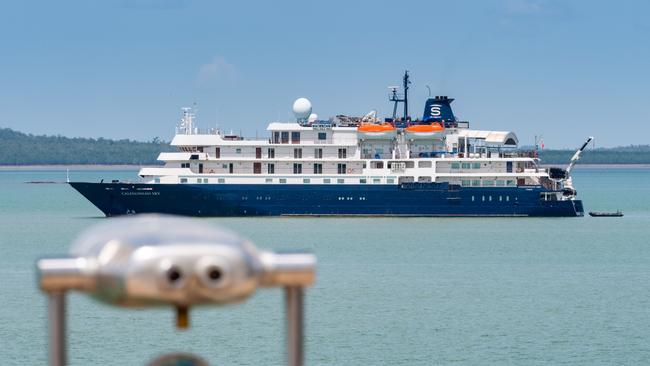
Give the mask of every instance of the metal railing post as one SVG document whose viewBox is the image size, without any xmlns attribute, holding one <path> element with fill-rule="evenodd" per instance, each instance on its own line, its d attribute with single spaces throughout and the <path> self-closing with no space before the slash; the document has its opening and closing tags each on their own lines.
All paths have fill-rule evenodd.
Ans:
<svg viewBox="0 0 650 366">
<path fill-rule="evenodd" d="M 287 366 L 302 366 L 304 362 L 303 343 L 303 335 L 304 295 L 302 287 L 293 286 L 285 288 L 286 326 L 287 326 L 286 334 L 287 350 Z"/>
<path fill-rule="evenodd" d="M 65 291 L 53 291 L 48 293 L 48 321 L 49 325 L 48 334 L 48 338 L 49 366 L 64 366 L 66 363 L 66 334 Z"/>
</svg>

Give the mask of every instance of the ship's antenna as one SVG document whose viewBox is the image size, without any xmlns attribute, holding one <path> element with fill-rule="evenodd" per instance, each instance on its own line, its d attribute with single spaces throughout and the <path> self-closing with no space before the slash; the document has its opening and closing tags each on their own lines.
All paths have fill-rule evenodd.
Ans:
<svg viewBox="0 0 650 366">
<path fill-rule="evenodd" d="M 408 70 L 405 70 L 405 73 L 403 78 L 404 96 L 404 121 L 406 121 L 408 116 L 408 94 L 409 84 L 411 83 L 409 79 L 409 74 Z"/>
<path fill-rule="evenodd" d="M 66 182 L 69 183 L 70 183 L 69 173 L 69 169 L 70 168 L 66 169 Z"/>
<path fill-rule="evenodd" d="M 389 100 L 394 102 L 394 103 L 392 118 L 394 122 L 397 117 L 396 116 L 398 104 L 402 100 L 399 96 L 397 92 L 397 91 L 399 87 L 397 86 L 391 86 L 388 88 L 392 91 L 389 97 Z"/>
<path fill-rule="evenodd" d="M 426 89 L 427 88 L 428 92 L 428 96 L 430 99 L 431 95 L 431 89 L 429 85 L 425 85 Z"/>
</svg>

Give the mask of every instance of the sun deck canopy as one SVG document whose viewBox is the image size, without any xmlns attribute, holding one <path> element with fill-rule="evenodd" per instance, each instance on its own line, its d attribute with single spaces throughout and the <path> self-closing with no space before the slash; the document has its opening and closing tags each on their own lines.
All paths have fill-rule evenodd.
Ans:
<svg viewBox="0 0 650 366">
<path fill-rule="evenodd" d="M 490 145 L 501 145 L 511 147 L 516 147 L 518 144 L 518 139 L 516 135 L 512 132 L 506 131 L 495 131 L 473 130 L 468 130 L 462 129 L 457 132 L 460 139 L 466 137 L 471 139 L 484 140 L 485 144 Z"/>
</svg>

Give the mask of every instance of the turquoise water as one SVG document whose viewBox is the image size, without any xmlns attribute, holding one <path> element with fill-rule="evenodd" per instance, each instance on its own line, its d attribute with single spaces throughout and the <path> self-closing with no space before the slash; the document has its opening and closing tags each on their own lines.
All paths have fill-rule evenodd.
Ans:
<svg viewBox="0 0 650 366">
<path fill-rule="evenodd" d="M 650 364 L 650 170 L 577 169 L 573 178 L 587 210 L 624 210 L 625 218 L 398 218 L 239 218 L 203 219 L 241 232 L 265 249 L 304 248 L 314 251 L 320 262 L 316 285 L 307 292 L 306 364 L 317 365 L 545 364 L 597 365 Z M 192 327 L 186 331 L 174 330 L 172 309 L 134 310 L 113 309 L 77 294 L 69 298 L 69 358 L 72 365 L 143 365 L 155 355 L 170 350 L 194 352 L 210 360 L 212 365 L 278 365 L 283 363 L 283 319 L 281 290 L 263 289 L 243 305 L 192 310 Z M 34 365 L 46 363 L 45 297 L 37 290 L 33 264 L 40 256 L 64 254 L 75 235 L 88 226 L 105 220 L 99 211 L 65 184 L 24 184 L 34 180 L 64 180 L 65 171 L 1 171 L 0 176 L 0 359 L 1 365 Z M 75 181 L 135 177 L 135 172 L 70 172 Z"/>
</svg>

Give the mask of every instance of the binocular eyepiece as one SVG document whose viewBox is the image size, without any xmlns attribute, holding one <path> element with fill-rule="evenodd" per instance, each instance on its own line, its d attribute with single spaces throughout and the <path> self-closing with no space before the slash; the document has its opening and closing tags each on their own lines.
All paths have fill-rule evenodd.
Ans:
<svg viewBox="0 0 650 366">
<path fill-rule="evenodd" d="M 37 263 L 39 287 L 50 295 L 50 333 L 51 349 L 50 358 L 64 360 L 63 342 L 65 335 L 63 329 L 64 294 L 71 290 L 86 292 L 98 300 L 112 305 L 128 307 L 142 307 L 172 305 L 177 309 L 177 325 L 182 328 L 189 326 L 188 309 L 196 305 L 219 305 L 244 301 L 259 287 L 285 287 L 288 324 L 289 364 L 300 364 L 302 359 L 302 290 L 314 283 L 316 260 L 314 255 L 309 253 L 277 253 L 260 250 L 244 238 L 227 230 L 210 226 L 198 220 L 156 215 L 144 215 L 132 217 L 111 219 L 86 231 L 74 243 L 68 257 L 40 259 Z"/>
</svg>

